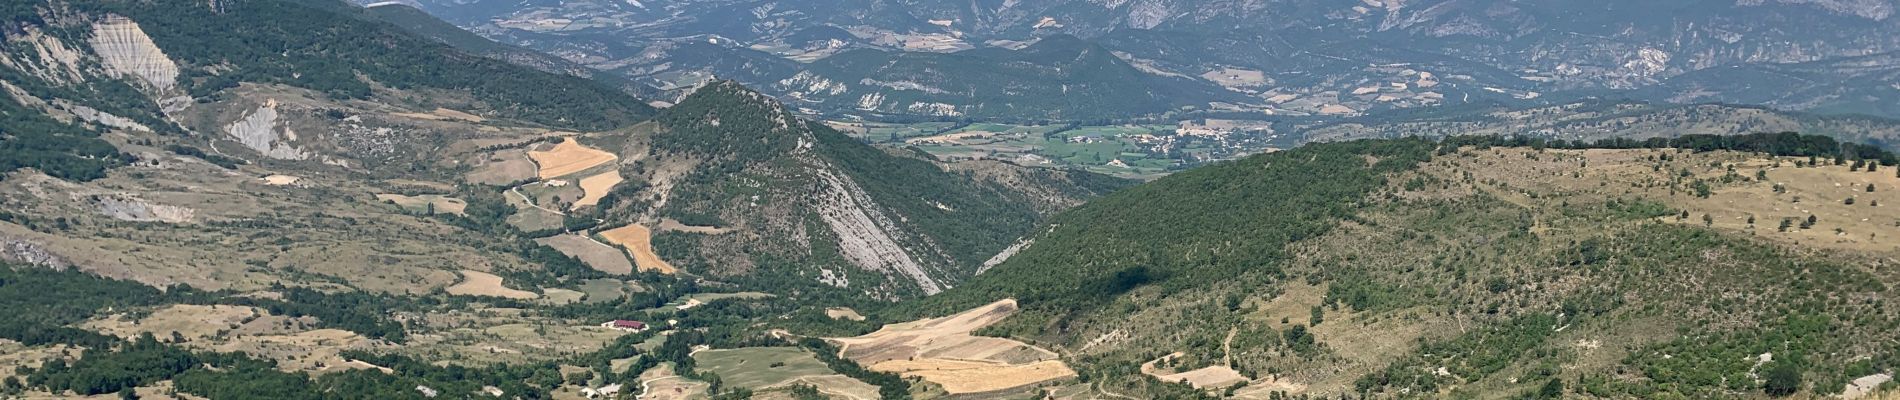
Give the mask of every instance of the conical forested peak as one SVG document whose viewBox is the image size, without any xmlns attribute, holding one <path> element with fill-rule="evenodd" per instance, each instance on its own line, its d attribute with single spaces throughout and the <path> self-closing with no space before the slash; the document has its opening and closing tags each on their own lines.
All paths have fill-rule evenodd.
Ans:
<svg viewBox="0 0 1900 400">
<path fill-rule="evenodd" d="M 810 129 L 775 100 L 733 81 L 722 80 L 709 83 L 659 115 L 658 121 L 667 131 L 655 137 L 655 151 L 698 154 L 711 158 L 754 161 L 794 151 L 803 142 L 809 142 Z"/>
</svg>

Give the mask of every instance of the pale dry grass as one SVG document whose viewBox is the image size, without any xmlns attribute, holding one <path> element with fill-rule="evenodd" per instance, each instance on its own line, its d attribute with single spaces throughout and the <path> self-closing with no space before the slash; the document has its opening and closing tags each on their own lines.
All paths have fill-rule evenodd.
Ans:
<svg viewBox="0 0 1900 400">
<path fill-rule="evenodd" d="M 262 179 L 265 184 L 275 186 L 283 186 L 295 184 L 302 179 L 295 176 L 278 174 L 274 174 L 263 177 Z"/>
<path fill-rule="evenodd" d="M 1245 382 L 1249 380 L 1237 371 L 1225 365 L 1210 366 L 1192 370 L 1175 373 L 1164 373 L 1156 367 L 1157 363 L 1177 358 L 1185 355 L 1185 353 L 1176 352 L 1145 363 L 1140 366 L 1143 374 L 1149 375 L 1165 382 L 1185 382 L 1196 388 L 1202 389 L 1215 388 L 1223 388 L 1238 382 Z"/>
<path fill-rule="evenodd" d="M 262 309 L 243 306 L 213 305 L 172 305 L 154 310 L 134 320 L 126 313 L 86 321 L 80 327 L 105 334 L 130 339 L 149 333 L 161 340 L 171 340 L 174 336 L 185 339 L 180 345 L 195 349 L 222 352 L 241 352 L 274 360 L 280 370 L 318 373 L 375 367 L 358 362 L 353 363 L 339 355 L 344 351 L 380 348 L 380 343 L 355 333 L 339 329 L 309 329 L 318 322 L 314 317 L 293 318 L 272 315 Z"/>
<path fill-rule="evenodd" d="M 435 121 L 444 121 L 457 120 L 466 122 L 479 123 L 486 121 L 485 118 L 465 112 L 461 111 L 444 108 L 437 108 L 429 113 L 391 113 L 392 116 Z"/>
<path fill-rule="evenodd" d="M 734 229 L 709 226 L 698 226 L 686 225 L 676 220 L 668 218 L 662 218 L 657 227 L 658 230 L 667 231 L 706 234 L 724 234 L 734 231 Z"/>
<path fill-rule="evenodd" d="M 1708 199 L 1680 195 L 1669 199 L 1669 204 L 1688 210 L 1692 217 L 1686 220 L 1666 219 L 1691 224 L 1705 224 L 1700 215 L 1709 214 L 1716 228 L 1750 231 L 1761 237 L 1820 248 L 1879 252 L 1900 251 L 1900 178 L 1896 178 L 1891 167 L 1873 172 L 1852 172 L 1845 166 L 1793 167 L 1792 159 L 1784 159 L 1781 167 L 1773 167 L 1770 160 L 1757 159 L 1739 163 L 1738 172 L 1752 174 L 1755 170 L 1765 168 L 1768 181 L 1731 185 L 1717 189 Z M 1787 232 L 1777 231 L 1778 225 L 1783 218 L 1795 219 L 1796 226 Z M 1800 222 L 1811 215 L 1817 217 L 1817 224 L 1811 229 L 1799 229 Z M 1774 193 L 1776 183 L 1785 187 L 1785 193 Z M 1706 178 L 1719 177 L 1723 172 L 1704 173 Z M 1752 226 L 1746 221 L 1751 214 L 1757 218 Z M 1870 184 L 1876 188 L 1874 192 L 1865 191 Z M 1851 197 L 1855 204 L 1845 204 Z"/>
<path fill-rule="evenodd" d="M 412 196 L 386 193 L 375 195 L 378 200 L 393 203 L 407 210 L 418 212 L 424 212 L 432 206 L 435 213 L 445 213 L 459 215 L 465 215 L 467 204 L 464 200 L 456 198 L 437 195 L 426 195 Z"/>
<path fill-rule="evenodd" d="M 482 155 L 473 162 L 475 167 L 463 177 L 464 181 L 477 184 L 500 185 L 531 179 L 537 177 L 537 167 L 534 161 L 529 158 L 526 152 L 519 150 L 505 150 L 494 153 Z"/>
<path fill-rule="evenodd" d="M 677 269 L 660 258 L 653 249 L 651 243 L 651 232 L 646 227 L 636 224 L 632 224 L 621 227 L 599 232 L 600 236 L 609 243 L 621 246 L 634 255 L 635 266 L 641 271 L 656 271 L 667 274 L 677 274 Z"/>
<path fill-rule="evenodd" d="M 808 376 L 797 379 L 796 383 L 806 384 L 815 387 L 822 393 L 830 396 L 841 397 L 847 400 L 874 400 L 880 398 L 879 387 L 842 375 L 825 375 L 821 376 Z"/>
<path fill-rule="evenodd" d="M 579 172 L 617 160 L 617 156 L 608 152 L 591 148 L 581 144 L 573 138 L 568 138 L 548 151 L 529 151 L 528 155 L 539 166 L 538 176 L 543 179 L 555 178 Z"/>
<path fill-rule="evenodd" d="M 615 186 L 621 183 L 623 179 L 617 170 L 611 170 L 606 172 L 581 179 L 579 185 L 583 191 L 583 197 L 573 203 L 573 207 L 594 206 Z"/>
<path fill-rule="evenodd" d="M 36 346 L 31 347 L 25 346 L 18 342 L 0 338 L 0 379 L 17 376 L 20 367 L 37 368 L 45 362 L 57 358 L 61 358 L 70 350 L 73 354 L 77 354 L 78 350 L 62 345 Z"/>
<path fill-rule="evenodd" d="M 488 296 L 515 299 L 533 299 L 538 297 L 536 293 L 507 288 L 503 286 L 503 278 L 490 273 L 468 270 L 464 270 L 460 272 L 463 278 L 460 282 L 445 289 L 448 293 L 460 295 Z"/>
<path fill-rule="evenodd" d="M 623 275 L 632 273 L 634 267 L 622 250 L 593 240 L 579 234 L 564 234 L 539 239 L 535 241 L 553 248 L 565 254 L 579 259 L 593 269 L 611 274 Z"/>
<path fill-rule="evenodd" d="M 1885 253 L 1900 251 L 1900 221 L 1900 179 L 1890 166 L 1873 172 L 1850 171 L 1848 166 L 1795 167 L 1804 157 L 1769 158 L 1758 154 L 1731 152 L 1690 153 L 1673 150 L 1627 149 L 1555 150 L 1501 149 L 1468 150 L 1459 156 L 1444 157 L 1434 163 L 1450 163 L 1450 168 L 1432 168 L 1472 174 L 1482 189 L 1499 198 L 1524 207 L 1556 206 L 1573 199 L 1616 198 L 1641 198 L 1656 201 L 1689 213 L 1689 218 L 1663 217 L 1662 222 L 1702 225 L 1748 233 L 1760 238 L 1818 248 Z M 1708 181 L 1713 188 L 1709 198 L 1696 197 L 1688 182 L 1696 180 Z M 1799 224 L 1812 214 L 1818 222 L 1812 229 L 1799 229 Z M 1782 219 L 1793 219 L 1794 225 L 1786 233 L 1777 230 Z M 1777 183 L 1786 190 L 1781 194 L 1774 191 Z M 1875 192 L 1866 192 L 1867 185 L 1874 185 Z M 1757 180 L 1758 174 L 1766 174 L 1767 180 Z M 1685 169 L 1691 176 L 1680 176 Z"/>
</svg>

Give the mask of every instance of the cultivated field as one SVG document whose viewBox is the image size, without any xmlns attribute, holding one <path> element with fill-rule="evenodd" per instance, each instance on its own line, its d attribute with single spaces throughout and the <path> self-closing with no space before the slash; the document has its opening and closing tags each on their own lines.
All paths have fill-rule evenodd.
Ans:
<svg viewBox="0 0 1900 400">
<path fill-rule="evenodd" d="M 579 143 L 574 138 L 569 138 L 545 151 L 529 151 L 528 155 L 538 166 L 538 176 L 543 179 L 549 179 L 563 176 L 579 172 L 614 161 L 618 157 L 611 153 L 588 147 Z"/>
<path fill-rule="evenodd" d="M 538 177 L 536 163 L 528 157 L 527 153 L 518 149 L 512 149 L 478 155 L 472 163 L 475 167 L 464 176 L 464 181 L 477 184 L 496 185 L 503 185 Z"/>
<path fill-rule="evenodd" d="M 462 295 L 487 296 L 517 299 L 532 299 L 538 297 L 536 293 L 512 289 L 503 286 L 503 278 L 490 273 L 468 270 L 461 270 L 462 280 L 454 285 L 446 288 L 447 293 Z"/>
<path fill-rule="evenodd" d="M 1006 299 L 950 316 L 888 325 L 873 333 L 858 337 L 829 339 L 841 346 L 841 355 L 868 366 L 873 370 L 899 373 L 905 376 L 918 377 L 939 385 L 952 394 L 992 392 L 1074 377 L 1076 373 L 1059 360 L 1054 352 L 1010 339 L 973 336 L 972 332 L 1007 318 L 1018 309 L 1014 299 Z"/>
<path fill-rule="evenodd" d="M 634 256 L 635 266 L 641 271 L 656 271 L 667 274 L 675 274 L 678 270 L 664 261 L 655 253 L 651 244 L 651 233 L 646 227 L 635 224 L 631 224 L 621 227 L 599 232 L 600 236 L 609 243 L 621 246 L 629 251 Z"/>
<path fill-rule="evenodd" d="M 628 274 L 633 271 L 633 267 L 622 250 L 596 241 L 580 234 L 564 234 L 544 238 L 536 239 L 537 242 L 579 259 L 595 270 L 612 274 Z"/>
<path fill-rule="evenodd" d="M 445 213 L 465 216 L 466 202 L 460 199 L 438 195 L 426 195 L 412 196 L 385 193 L 375 195 L 378 200 L 392 203 L 401 207 L 407 212 L 424 213 L 432 211 L 436 213 Z"/>
<path fill-rule="evenodd" d="M 805 378 L 832 375 L 836 374 L 811 354 L 800 348 L 792 347 L 754 347 L 749 348 L 707 350 L 692 354 L 698 368 L 712 371 L 723 378 L 725 384 L 757 390 L 785 386 Z M 869 386 L 851 379 L 856 385 L 845 386 Z"/>
<path fill-rule="evenodd" d="M 573 203 L 573 207 L 594 206 L 615 186 L 621 183 L 623 179 L 617 170 L 612 170 L 584 178 L 579 181 L 579 185 L 585 195 Z"/>
</svg>

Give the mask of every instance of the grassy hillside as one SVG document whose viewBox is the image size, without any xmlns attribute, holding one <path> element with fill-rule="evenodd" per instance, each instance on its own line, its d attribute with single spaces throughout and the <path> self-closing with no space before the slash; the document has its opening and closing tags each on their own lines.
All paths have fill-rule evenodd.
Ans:
<svg viewBox="0 0 1900 400">
<path fill-rule="evenodd" d="M 927 308 L 937 312 L 966 308 L 1002 297 L 1018 297 L 1027 311 L 1006 324 L 1028 332 L 1079 314 L 1097 312 L 1130 290 L 1149 285 L 1165 292 L 1195 289 L 1243 276 L 1277 277 L 1276 263 L 1284 260 L 1288 244 L 1325 233 L 1338 219 L 1350 215 L 1362 197 L 1385 184 L 1385 176 L 1427 159 L 1434 144 L 1423 139 L 1318 144 L 1290 151 L 1260 155 L 1188 171 L 1112 194 L 1051 219 L 1049 232 L 1035 237 L 1036 243 L 999 266 L 953 292 L 927 300 Z"/>
<path fill-rule="evenodd" d="M 1139 397 L 1172 398 L 1227 394 L 1256 399 L 1282 395 L 1455 398 L 1749 398 L 1801 393 L 1827 396 L 1847 390 L 1849 381 L 1900 368 L 1900 342 L 1887 333 L 1900 326 L 1900 314 L 1885 304 L 1899 281 L 1882 272 L 1900 250 L 1889 238 L 1900 234 L 1900 220 L 1884 190 L 1900 182 L 1891 165 L 1807 147 L 1826 138 L 1762 135 L 1737 138 L 1692 137 L 1647 148 L 1569 150 L 1493 146 L 1510 140 L 1455 141 L 1443 147 L 1417 140 L 1322 144 L 1205 167 L 1128 189 L 1050 219 L 1053 229 L 1009 261 L 958 288 L 902 309 L 927 316 L 1009 296 L 1022 300 L 1023 312 L 984 332 L 1056 346 L 1099 391 Z M 1722 149 L 1767 150 L 1789 155 L 1780 157 Z"/>
</svg>

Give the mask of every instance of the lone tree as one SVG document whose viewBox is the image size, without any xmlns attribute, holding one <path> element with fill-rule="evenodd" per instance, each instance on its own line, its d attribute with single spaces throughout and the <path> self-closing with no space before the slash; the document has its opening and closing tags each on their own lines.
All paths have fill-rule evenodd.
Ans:
<svg viewBox="0 0 1900 400">
<path fill-rule="evenodd" d="M 1778 362 L 1767 371 L 1763 389 L 1765 393 L 1774 396 L 1787 396 L 1795 393 L 1801 389 L 1803 385 L 1801 373 L 1792 362 Z"/>
<path fill-rule="evenodd" d="M 1542 386 L 1538 392 L 1538 398 L 1543 399 L 1561 399 L 1565 391 L 1564 384 L 1561 378 L 1553 378 Z"/>
</svg>

